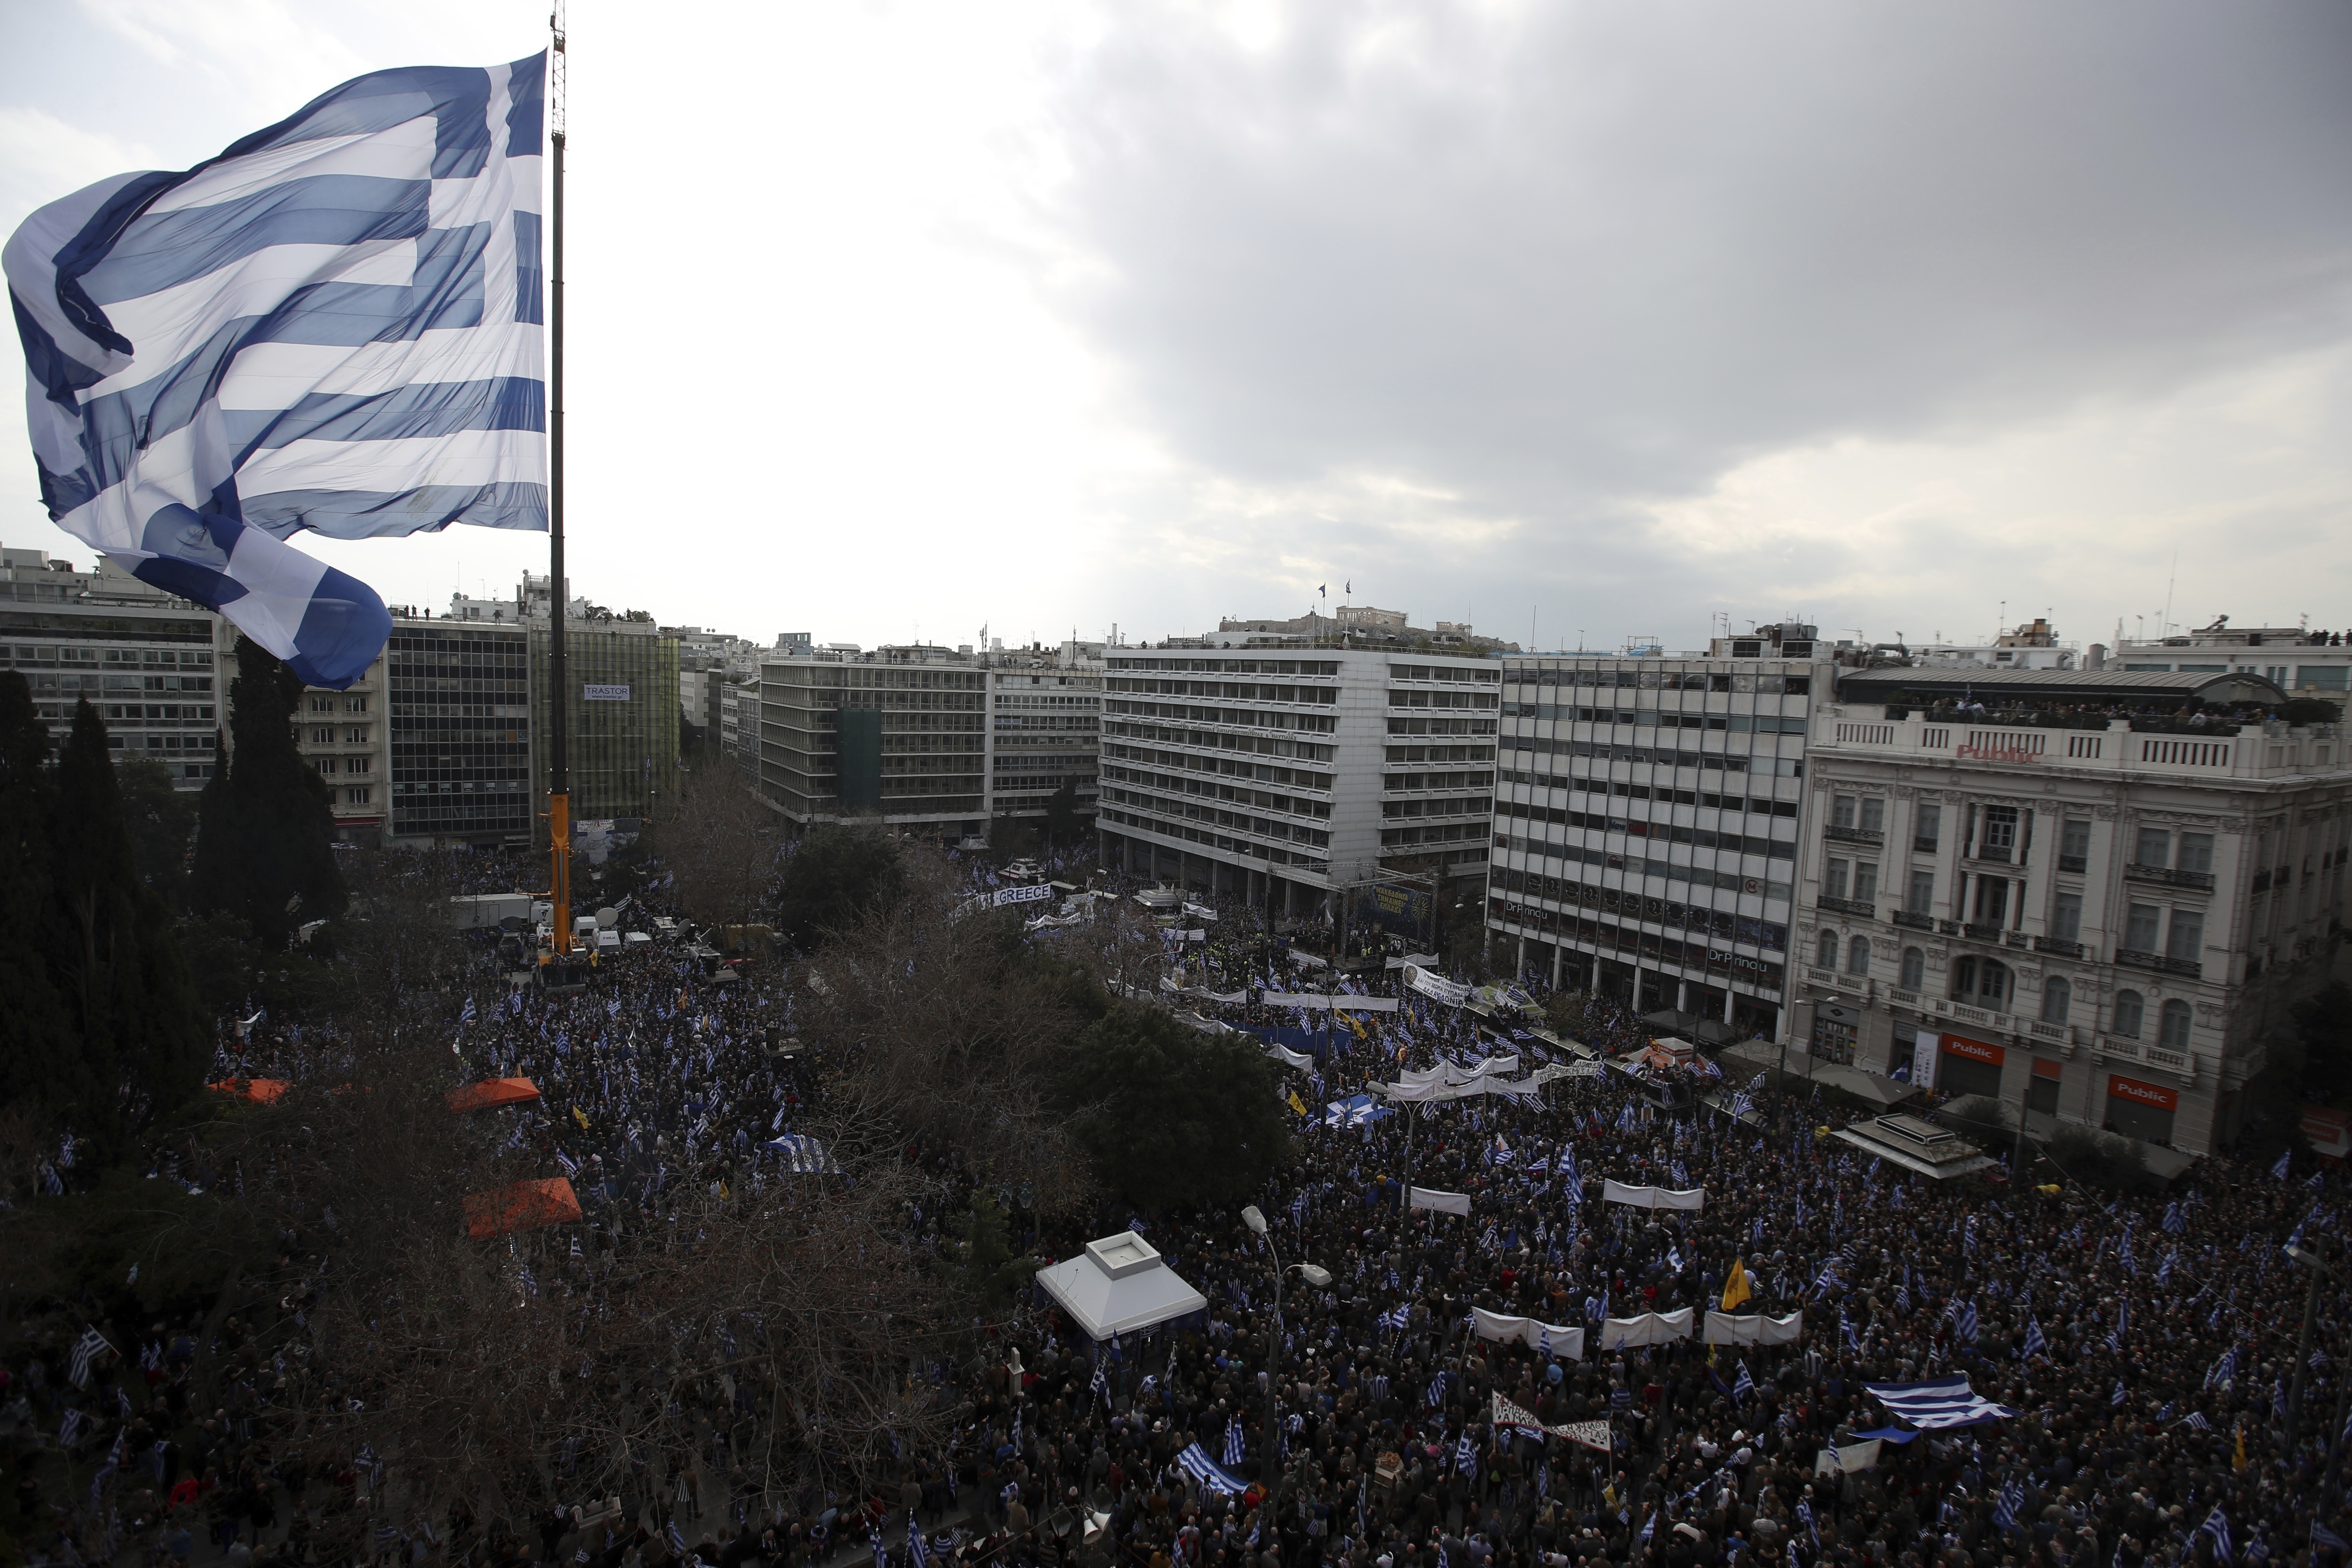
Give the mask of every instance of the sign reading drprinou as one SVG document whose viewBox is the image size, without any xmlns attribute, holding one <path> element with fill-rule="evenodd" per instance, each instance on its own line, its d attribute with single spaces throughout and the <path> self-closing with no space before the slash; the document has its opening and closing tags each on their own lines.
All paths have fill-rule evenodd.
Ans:
<svg viewBox="0 0 2352 1568">
<path fill-rule="evenodd" d="M 631 688 L 626 685 L 607 685 L 587 684 L 583 687 L 583 700 L 593 701 L 627 701 L 631 700 Z"/>
</svg>

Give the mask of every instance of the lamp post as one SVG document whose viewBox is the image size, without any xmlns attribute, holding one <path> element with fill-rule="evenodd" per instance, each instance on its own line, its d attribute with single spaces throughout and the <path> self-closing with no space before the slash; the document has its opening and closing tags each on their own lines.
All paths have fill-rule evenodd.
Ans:
<svg viewBox="0 0 2352 1568">
<path fill-rule="evenodd" d="M 2290 1449 L 2299 1430 L 2303 1401 L 2309 1368 L 2319 1290 L 2323 1279 L 2336 1274 L 2336 1270 L 2318 1249 L 2315 1237 L 2285 1248 L 2289 1258 L 2312 1270 L 2301 1330 L 2295 1368 L 2288 1400 L 2286 1433 Z"/>
<path fill-rule="evenodd" d="M 1285 1268 L 1275 1247 L 1265 1215 L 1254 1205 L 1244 1206 L 1241 1215 L 1250 1231 L 1265 1240 L 1273 1264 L 1275 1289 L 1275 1321 L 1268 1332 L 1267 1406 L 1264 1440 L 1267 1485 L 1266 1519 L 1275 1520 L 1283 1473 L 1278 1460 L 1279 1426 L 1280 1333 L 1283 1286 L 1286 1272 L 1297 1271 L 1307 1284 L 1318 1289 L 1327 1288 L 1332 1280 L 1328 1271 L 1313 1263 L 1299 1263 Z"/>
</svg>

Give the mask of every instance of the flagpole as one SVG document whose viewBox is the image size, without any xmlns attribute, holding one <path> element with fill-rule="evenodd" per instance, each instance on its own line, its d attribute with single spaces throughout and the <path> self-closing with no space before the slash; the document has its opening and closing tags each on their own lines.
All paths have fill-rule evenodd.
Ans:
<svg viewBox="0 0 2352 1568">
<path fill-rule="evenodd" d="M 551 153 L 552 166 L 550 290 L 550 550 L 551 553 L 550 750 L 551 915 L 553 953 L 560 958 L 572 952 L 569 875 L 569 805 L 566 619 L 568 611 L 564 535 L 563 262 L 566 126 L 565 117 L 566 38 L 560 10 L 551 16 Z"/>
</svg>

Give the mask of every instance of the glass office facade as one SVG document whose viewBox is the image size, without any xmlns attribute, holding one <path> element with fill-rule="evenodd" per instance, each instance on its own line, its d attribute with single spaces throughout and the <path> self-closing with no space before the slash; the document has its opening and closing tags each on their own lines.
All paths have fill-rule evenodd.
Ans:
<svg viewBox="0 0 2352 1568">
<path fill-rule="evenodd" d="M 677 789 L 680 711 L 677 641 L 651 632 L 610 630 L 606 622 L 567 622 L 566 708 L 572 816 L 575 821 L 644 818 Z M 530 624 L 532 717 L 543 726 L 552 718 L 547 680 L 551 628 L 542 620 Z M 538 790 L 547 790 L 551 760 L 542 754 L 536 761 Z"/>
<path fill-rule="evenodd" d="M 530 647 L 521 629 L 457 622 L 398 622 L 383 658 L 391 728 L 391 831 L 395 837 L 458 839 L 475 843 L 525 842 L 530 837 L 539 807 L 531 785 L 532 721 L 527 665 Z"/>
</svg>

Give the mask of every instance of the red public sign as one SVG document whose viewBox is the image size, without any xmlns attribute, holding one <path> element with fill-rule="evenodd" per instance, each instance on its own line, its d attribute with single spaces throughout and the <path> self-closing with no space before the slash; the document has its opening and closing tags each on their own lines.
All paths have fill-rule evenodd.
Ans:
<svg viewBox="0 0 2352 1568">
<path fill-rule="evenodd" d="M 2125 1099 L 2169 1111 L 2177 1110 L 2178 1097 L 2176 1092 L 2168 1089 L 2131 1079 L 2118 1075 L 2110 1075 L 2109 1094 L 2113 1097 Z"/>
<path fill-rule="evenodd" d="M 1941 1036 L 1941 1048 L 1948 1053 L 1999 1067 L 2002 1065 L 2005 1058 L 2004 1047 L 1948 1034 Z"/>
</svg>

